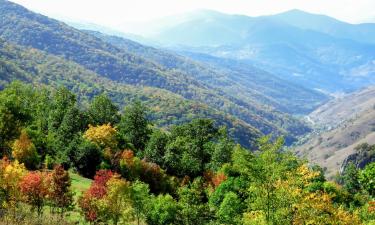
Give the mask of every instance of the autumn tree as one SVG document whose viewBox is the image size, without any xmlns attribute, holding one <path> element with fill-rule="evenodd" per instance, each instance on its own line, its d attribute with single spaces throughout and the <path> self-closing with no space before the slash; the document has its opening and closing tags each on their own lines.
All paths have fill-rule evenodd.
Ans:
<svg viewBox="0 0 375 225">
<path fill-rule="evenodd" d="M 51 199 L 53 206 L 59 209 L 62 216 L 64 212 L 70 209 L 73 205 L 73 193 L 70 188 L 71 188 L 71 180 L 68 172 L 64 170 L 64 168 L 60 165 L 54 167 L 54 169 L 51 175 L 51 181 L 50 194 L 49 198 Z"/>
<path fill-rule="evenodd" d="M 45 205 L 49 191 L 50 180 L 48 176 L 44 173 L 40 172 L 30 172 L 25 176 L 24 176 L 19 185 L 21 191 L 24 197 L 26 202 L 30 204 L 33 208 L 34 209 L 36 209 L 37 213 L 39 216 L 42 214 L 44 205 Z"/>
<path fill-rule="evenodd" d="M 87 221 L 91 222 L 95 222 L 99 221 L 103 219 L 100 208 L 100 201 L 106 196 L 108 189 L 107 183 L 114 175 L 112 171 L 106 170 L 99 170 L 94 177 L 94 181 L 92 183 L 90 187 L 80 198 L 78 202 L 84 216 Z"/>
<path fill-rule="evenodd" d="M 26 167 L 30 169 L 34 169 L 38 166 L 40 159 L 35 147 L 25 130 L 24 129 L 21 133 L 19 138 L 13 143 L 12 148 L 12 156 L 20 162 L 25 164 Z"/>
<path fill-rule="evenodd" d="M 103 149 L 108 149 L 115 150 L 117 147 L 117 143 L 118 145 L 116 134 L 117 136 L 117 130 L 110 125 L 112 124 L 106 124 L 97 126 L 93 126 L 89 125 L 89 127 L 84 134 L 84 138 L 85 138 Z"/>
<path fill-rule="evenodd" d="M 109 179 L 106 184 L 107 188 L 106 194 L 103 198 L 99 200 L 99 210 L 101 215 L 104 220 L 113 222 L 113 224 L 117 225 L 120 221 L 127 222 L 131 220 L 132 207 L 130 197 L 130 183 L 122 179 L 117 175 L 115 175 Z"/>
<path fill-rule="evenodd" d="M 0 162 L 0 191 L 1 189 L 3 200 L 2 198 L 1 206 L 7 209 L 13 209 L 17 208 L 18 204 L 22 199 L 22 194 L 19 187 L 19 183 L 27 172 L 25 166 L 17 161 L 11 162 L 6 158 L 3 158 Z"/>
</svg>

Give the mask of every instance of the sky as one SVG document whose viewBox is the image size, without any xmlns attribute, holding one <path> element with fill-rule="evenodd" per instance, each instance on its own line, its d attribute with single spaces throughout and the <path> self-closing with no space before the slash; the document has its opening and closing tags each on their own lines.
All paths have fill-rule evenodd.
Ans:
<svg viewBox="0 0 375 225">
<path fill-rule="evenodd" d="M 375 0 L 11 0 L 39 13 L 55 18 L 73 21 L 82 21 L 115 28 L 127 23 L 138 22 L 144 22 L 163 17 L 174 15 L 199 9 L 209 9 L 232 14 L 240 14 L 252 16 L 267 15 L 283 12 L 292 9 L 298 9 L 313 13 L 324 14 L 350 23 L 369 22 L 375 22 Z"/>
</svg>

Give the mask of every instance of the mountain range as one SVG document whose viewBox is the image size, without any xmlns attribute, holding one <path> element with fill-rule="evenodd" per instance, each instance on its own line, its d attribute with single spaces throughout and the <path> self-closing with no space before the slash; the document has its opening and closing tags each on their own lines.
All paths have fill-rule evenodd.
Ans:
<svg viewBox="0 0 375 225">
<path fill-rule="evenodd" d="M 368 125 L 373 117 L 369 101 L 373 98 L 371 88 L 359 90 L 375 83 L 375 25 L 370 23 L 357 25 L 345 23 L 323 15 L 312 14 L 297 10 L 274 15 L 257 17 L 224 14 L 216 11 L 202 10 L 165 19 L 151 29 L 145 37 L 127 34 L 93 24 L 65 23 L 33 12 L 17 4 L 4 0 L 0 1 L 0 88 L 4 88 L 11 81 L 20 80 L 34 85 L 55 88 L 64 85 L 77 94 L 82 107 L 94 96 L 104 92 L 122 107 L 134 99 L 140 99 L 151 109 L 155 125 L 165 127 L 202 117 L 215 119 L 219 125 L 226 125 L 233 139 L 247 147 L 254 146 L 256 139 L 262 135 L 284 136 L 288 145 L 299 140 L 298 153 L 308 157 L 325 168 L 332 174 L 346 156 L 351 153 L 358 141 L 371 136 L 372 128 Z M 358 138 L 349 143 L 348 135 L 359 133 Z M 340 93 L 346 93 L 344 98 L 335 98 Z M 344 146 L 348 147 L 344 154 L 339 152 Z M 309 123 L 304 120 L 306 114 L 308 119 Z"/>
<path fill-rule="evenodd" d="M 349 92 L 368 85 L 375 83 L 375 24 L 369 23 L 356 25 L 342 22 L 328 16 L 312 14 L 298 10 L 292 10 L 279 14 L 267 16 L 253 17 L 238 15 L 231 15 L 213 11 L 202 10 L 170 18 L 168 26 L 155 31 L 145 37 L 155 40 L 170 49 L 198 53 L 203 53 L 217 57 L 233 59 L 262 68 L 288 81 L 295 82 L 308 88 L 315 89 L 330 93 L 341 92 Z"/>
<path fill-rule="evenodd" d="M 164 126 L 198 117 L 216 118 L 219 123 L 226 125 L 238 142 L 247 146 L 262 134 L 284 135 L 288 143 L 295 141 L 298 136 L 310 131 L 309 127 L 299 119 L 293 117 L 288 113 L 306 113 L 326 100 L 327 96 L 321 93 L 281 79 L 261 69 L 244 66 L 246 73 L 242 73 L 240 67 L 223 69 L 212 64 L 202 62 L 171 52 L 148 47 L 128 40 L 91 31 L 78 30 L 64 23 L 30 11 L 21 6 L 5 0 L 0 0 L 0 27 L 2 71 L 1 78 L 3 86 L 10 81 L 18 79 L 39 85 L 49 85 L 54 87 L 65 85 L 75 92 L 82 99 L 87 99 L 100 92 L 107 92 L 119 105 L 125 105 L 129 99 L 140 97 L 147 101 L 152 110 L 158 111 L 160 116 L 156 120 L 158 125 Z M 296 93 L 292 98 L 285 90 L 290 90 Z"/>
</svg>

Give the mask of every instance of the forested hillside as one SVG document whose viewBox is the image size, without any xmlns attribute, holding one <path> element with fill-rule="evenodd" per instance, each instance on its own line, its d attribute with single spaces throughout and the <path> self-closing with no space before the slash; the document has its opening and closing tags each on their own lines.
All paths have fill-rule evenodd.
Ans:
<svg viewBox="0 0 375 225">
<path fill-rule="evenodd" d="M 268 105 L 280 111 L 295 114 L 301 114 L 310 112 L 327 99 L 327 96 L 317 91 L 303 87 L 294 83 L 283 80 L 276 76 L 253 66 L 234 60 L 219 58 L 203 54 L 193 54 L 190 52 L 178 52 L 180 55 L 171 52 L 163 51 L 150 47 L 143 46 L 135 42 L 119 37 L 106 35 L 98 32 L 86 31 L 107 41 L 116 46 L 124 49 L 134 54 L 139 55 L 162 65 L 165 67 L 187 73 L 201 81 L 218 89 L 231 96 L 244 101 L 250 102 L 258 107 L 262 105 Z M 288 92 L 296 93 L 296 95 L 288 95 Z M 186 55 L 188 58 L 181 56 Z"/>
<path fill-rule="evenodd" d="M 59 57 L 49 55 L 36 49 L 31 49 L 13 45 L 0 40 L 0 75 L 1 79 L 0 83 L 2 87 L 14 80 L 19 80 L 39 86 L 59 87 L 64 86 L 76 93 L 80 104 L 84 106 L 89 99 L 101 93 L 106 93 L 123 108 L 130 101 L 136 99 L 142 99 L 154 114 L 151 115 L 156 125 L 163 126 L 168 126 L 188 121 L 194 118 L 215 118 L 218 124 L 227 126 L 230 131 L 232 137 L 237 141 L 245 146 L 250 146 L 261 133 L 255 128 L 250 126 L 245 122 L 195 101 L 189 100 L 171 92 L 161 89 L 149 87 L 138 87 L 116 83 L 82 67 L 74 62 L 67 61 Z"/>
<path fill-rule="evenodd" d="M 252 17 L 201 10 L 177 17 L 169 17 L 167 26 L 146 40 L 158 48 L 146 46 L 122 37 L 110 28 L 93 25 L 94 30 L 79 30 L 59 21 L 31 11 L 21 5 L 5 0 L 0 0 L 0 225 L 118 225 L 122 224 L 151 225 L 327 225 L 375 225 L 375 88 L 371 87 L 347 94 L 342 93 L 375 83 L 375 43 L 370 36 L 375 32 L 372 25 L 351 25 L 326 17 L 295 10 L 272 16 Z"/>
<path fill-rule="evenodd" d="M 132 101 L 121 114 L 117 106 L 105 95 L 96 95 L 84 110 L 80 107 L 74 94 L 64 87 L 54 90 L 33 87 L 17 82 L 10 85 L 0 92 L 0 147 L 2 159 L 0 163 L 0 223 L 9 224 L 160 224 L 303 224 L 307 221 L 312 224 L 370 224 L 375 220 L 373 178 L 375 171 L 374 163 L 362 169 L 339 178 L 343 186 L 325 180 L 322 169 L 318 167 L 309 167 L 307 163 L 282 148 L 284 142 L 282 137 L 272 142 L 268 136 L 259 139 L 253 152 L 234 143 L 229 137 L 225 127 L 217 127 L 211 119 L 198 119 L 174 127 L 168 132 L 153 126 L 147 115 L 147 110 L 141 101 Z"/>
<path fill-rule="evenodd" d="M 170 65 L 161 57 L 161 53 L 157 51 L 146 58 L 146 54 L 115 45 L 111 43 L 86 32 L 77 30 L 57 21 L 32 12 L 18 5 L 2 0 L 0 6 L 0 11 L 3 18 L 0 22 L 0 37 L 10 43 L 39 50 L 77 64 L 89 71 L 120 85 L 126 84 L 131 85 L 137 90 L 145 88 L 158 88 L 172 92 L 184 99 L 190 100 L 218 111 L 222 114 L 231 116 L 245 122 L 244 126 L 252 127 L 264 134 L 284 135 L 288 144 L 296 140 L 296 136 L 304 134 L 310 130 L 303 122 L 287 114 L 277 110 L 277 105 L 267 99 L 272 98 L 271 94 L 267 96 L 259 91 L 249 89 L 245 91 L 244 86 L 232 85 L 226 76 L 209 69 L 205 69 L 202 65 L 197 65 L 193 62 L 185 60 L 181 57 L 169 57 L 174 61 Z M 309 91 L 304 93 L 312 97 L 308 101 L 317 103 L 323 101 L 326 97 Z M 244 90 L 240 91 L 241 95 L 228 91 L 230 89 Z M 244 143 L 248 140 L 236 137 Z M 310 107 L 303 107 L 299 110 L 306 110 Z M 123 99 L 117 99 L 120 104 Z M 253 95 L 256 91 L 260 94 Z M 28 68 L 33 72 L 34 68 Z M 262 101 L 270 104 L 265 105 Z"/>
</svg>

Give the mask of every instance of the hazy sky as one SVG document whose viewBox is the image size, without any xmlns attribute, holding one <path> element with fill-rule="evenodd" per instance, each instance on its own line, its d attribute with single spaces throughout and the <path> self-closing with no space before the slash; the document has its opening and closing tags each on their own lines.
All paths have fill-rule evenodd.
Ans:
<svg viewBox="0 0 375 225">
<path fill-rule="evenodd" d="M 239 14 L 243 14 L 253 16 L 273 14 L 296 8 L 310 12 L 328 15 L 347 22 L 356 23 L 370 20 L 375 22 L 375 0 L 11 0 L 28 8 L 48 16 L 53 17 L 84 21 L 89 21 L 97 24 L 115 27 L 119 24 L 136 21 L 147 21 L 152 19 L 181 13 L 198 9 L 210 9 L 228 13 Z"/>
</svg>

